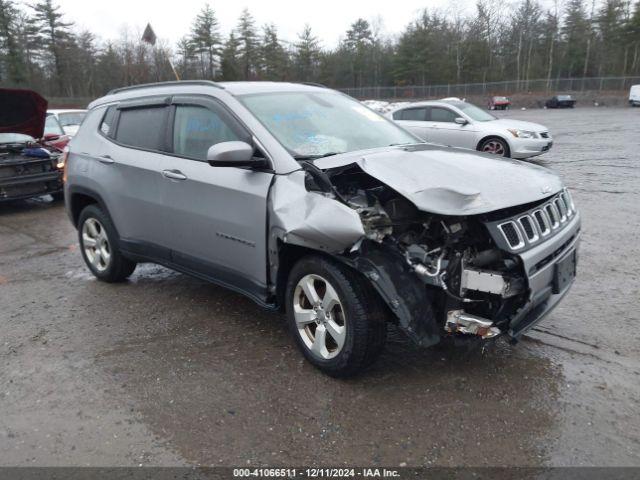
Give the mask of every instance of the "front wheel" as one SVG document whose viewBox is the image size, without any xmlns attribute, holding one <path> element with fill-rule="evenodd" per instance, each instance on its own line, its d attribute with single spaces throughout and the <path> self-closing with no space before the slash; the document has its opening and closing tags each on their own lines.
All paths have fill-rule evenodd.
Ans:
<svg viewBox="0 0 640 480">
<path fill-rule="evenodd" d="M 96 205 L 90 205 L 82 210 L 78 222 L 78 229 L 80 248 L 86 264 L 96 278 L 106 282 L 122 282 L 131 275 L 136 267 L 136 263 L 124 257 L 119 250 L 119 243 L 117 234 L 108 215 Z"/>
<path fill-rule="evenodd" d="M 478 149 L 480 151 L 505 157 L 509 157 L 509 148 L 507 144 L 503 139 L 497 138 L 490 138 L 482 142 Z"/>
<path fill-rule="evenodd" d="M 286 302 L 287 318 L 290 330 L 299 348 L 308 361 L 327 374 L 337 377 L 353 376 L 374 362 L 382 351 L 386 338 L 386 310 L 376 292 L 359 274 L 338 263 L 319 256 L 310 256 L 302 259 L 294 266 L 289 276 L 286 291 Z"/>
</svg>

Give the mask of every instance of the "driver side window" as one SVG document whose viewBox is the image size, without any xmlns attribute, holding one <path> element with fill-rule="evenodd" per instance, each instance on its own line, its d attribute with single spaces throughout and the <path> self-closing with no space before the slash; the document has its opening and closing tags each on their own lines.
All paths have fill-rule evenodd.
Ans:
<svg viewBox="0 0 640 480">
<path fill-rule="evenodd" d="M 454 123 L 457 116 L 454 112 L 448 109 L 439 107 L 433 107 L 429 110 L 431 110 L 431 116 L 430 120 L 434 122 L 441 122 Z"/>
<path fill-rule="evenodd" d="M 224 116 L 208 108 L 196 105 L 176 105 L 173 135 L 173 152 L 181 156 L 199 160 L 206 160 L 208 149 L 218 143 L 230 141 L 247 141 L 246 136 L 241 135 Z"/>
</svg>

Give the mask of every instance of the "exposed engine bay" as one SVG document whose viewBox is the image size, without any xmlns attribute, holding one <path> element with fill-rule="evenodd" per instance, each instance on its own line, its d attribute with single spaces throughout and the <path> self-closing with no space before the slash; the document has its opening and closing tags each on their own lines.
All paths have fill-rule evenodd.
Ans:
<svg viewBox="0 0 640 480">
<path fill-rule="evenodd" d="M 510 319 L 526 301 L 527 284 L 519 257 L 497 247 L 488 232 L 482 215 L 454 217 L 422 212 L 412 203 L 394 190 L 353 165 L 322 171 L 307 163 L 307 190 L 321 191 L 355 210 L 361 219 L 365 235 L 350 251 L 342 254 L 344 259 L 367 276 L 396 313 L 401 327 L 420 344 L 427 345 L 437 343 L 441 336 L 493 338 L 507 331 Z"/>
</svg>

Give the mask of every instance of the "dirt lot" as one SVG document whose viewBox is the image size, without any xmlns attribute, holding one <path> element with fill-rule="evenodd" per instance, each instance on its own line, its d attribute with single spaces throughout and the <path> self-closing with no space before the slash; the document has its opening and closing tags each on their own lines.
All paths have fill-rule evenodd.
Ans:
<svg viewBox="0 0 640 480">
<path fill-rule="evenodd" d="M 0 465 L 361 465 L 640 465 L 640 246 L 640 109 L 577 109 L 566 111 L 508 111 L 504 116 L 545 123 L 555 136 L 556 146 L 538 162 L 559 172 L 573 192 L 584 219 L 578 281 L 564 303 L 517 347 L 501 344 L 489 352 L 464 355 L 460 350 L 419 350 L 395 335 L 373 370 L 359 378 L 341 382 L 324 376 L 303 361 L 290 339 L 281 316 L 266 312 L 239 295 L 151 264 L 139 267 L 128 284 L 108 285 L 95 281 L 83 265 L 73 230 L 61 204 L 40 200 L 0 207 Z"/>
</svg>

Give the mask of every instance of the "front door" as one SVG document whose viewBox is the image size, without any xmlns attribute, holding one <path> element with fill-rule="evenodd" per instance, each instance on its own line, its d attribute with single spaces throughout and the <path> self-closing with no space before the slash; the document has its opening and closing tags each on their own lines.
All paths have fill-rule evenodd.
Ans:
<svg viewBox="0 0 640 480">
<path fill-rule="evenodd" d="M 456 118 L 461 117 L 458 113 L 451 109 L 444 107 L 434 107 L 429 108 L 429 121 L 427 122 L 431 136 L 433 142 L 449 146 L 475 149 L 475 132 L 471 123 L 464 125 L 456 123 Z"/>
<path fill-rule="evenodd" d="M 266 288 L 267 256 L 266 236 L 267 226 L 267 197 L 273 173 L 233 167 L 211 167 L 206 160 L 207 151 L 212 145 L 227 141 L 252 141 L 249 132 L 216 100 L 199 97 L 174 97 L 172 107 L 171 155 L 164 156 L 161 172 L 163 176 L 162 197 L 164 216 L 167 233 L 167 245 L 171 250 L 172 261 L 190 270 L 206 274 L 231 287 L 237 287 L 249 293 L 256 293 Z"/>
</svg>

